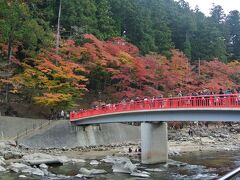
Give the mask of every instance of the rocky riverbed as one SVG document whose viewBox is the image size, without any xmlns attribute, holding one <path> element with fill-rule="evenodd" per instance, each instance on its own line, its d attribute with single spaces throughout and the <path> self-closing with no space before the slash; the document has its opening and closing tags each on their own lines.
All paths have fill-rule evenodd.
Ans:
<svg viewBox="0 0 240 180">
<path fill-rule="evenodd" d="M 100 164 L 104 164 L 111 169 L 111 172 L 118 173 L 125 173 L 135 177 L 147 178 L 151 176 L 151 173 L 161 171 L 163 169 L 155 168 L 144 168 L 139 164 L 134 163 L 134 159 L 139 157 L 140 151 L 139 153 L 140 142 L 121 144 L 115 144 L 104 146 L 79 147 L 70 149 L 66 147 L 59 149 L 33 149 L 19 144 L 18 146 L 15 141 L 2 141 L 0 144 L 0 175 L 9 174 L 9 173 L 14 174 L 18 178 L 26 178 L 30 176 L 39 179 L 48 178 L 53 179 L 86 178 L 99 176 L 103 176 L 108 173 L 105 169 L 101 169 Z M 239 151 L 240 147 L 240 125 L 236 124 L 230 127 L 198 127 L 192 128 L 193 132 L 193 136 L 189 136 L 189 128 L 185 128 L 180 130 L 169 130 L 169 152 L 170 158 L 174 156 L 180 156 L 190 152 L 203 151 L 207 152 L 212 151 L 214 152 L 219 151 Z M 56 173 L 48 169 L 55 166 L 63 166 L 67 164 L 80 164 L 78 172 L 70 175 L 65 175 Z M 177 163 L 173 161 L 169 161 L 168 164 L 173 165 Z M 178 162 L 177 165 L 180 166 L 183 164 Z M 133 151 L 129 153 L 129 149 Z"/>
</svg>

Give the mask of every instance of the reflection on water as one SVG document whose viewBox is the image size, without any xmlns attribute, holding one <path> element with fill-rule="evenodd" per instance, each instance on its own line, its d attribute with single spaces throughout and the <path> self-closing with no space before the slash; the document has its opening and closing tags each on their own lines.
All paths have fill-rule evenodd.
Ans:
<svg viewBox="0 0 240 180">
<path fill-rule="evenodd" d="M 234 152 L 215 152 L 205 153 L 197 152 L 185 154 L 180 156 L 172 157 L 167 164 L 147 165 L 140 165 L 137 169 L 143 170 L 147 170 L 151 173 L 150 179 L 190 179 L 214 179 L 223 175 L 237 167 L 240 166 L 240 154 L 239 150 Z M 75 176 L 78 172 L 81 167 L 103 169 L 105 169 L 108 173 L 104 175 L 97 176 L 97 179 L 119 179 L 117 180 L 125 179 L 134 180 L 139 178 L 132 177 L 127 174 L 112 173 L 112 165 L 107 163 L 102 163 L 97 166 L 93 166 L 89 164 L 90 160 L 85 163 L 73 164 L 69 164 L 61 166 L 50 167 L 49 169 L 52 173 L 65 175 L 70 176 Z M 0 180 L 16 180 L 19 175 L 7 173 L 0 175 Z M 133 163 L 138 163 L 141 161 L 137 156 L 132 158 Z M 49 179 L 47 178 L 31 177 L 34 179 Z M 69 179 L 74 179 L 73 177 Z"/>
</svg>

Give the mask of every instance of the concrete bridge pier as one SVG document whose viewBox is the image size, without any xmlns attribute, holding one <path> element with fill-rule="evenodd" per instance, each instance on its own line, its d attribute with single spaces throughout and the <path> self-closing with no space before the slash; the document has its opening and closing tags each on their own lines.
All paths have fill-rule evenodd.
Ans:
<svg viewBox="0 0 240 180">
<path fill-rule="evenodd" d="M 167 123 L 163 122 L 153 122 L 149 123 L 143 122 L 145 123 L 141 123 L 141 160 L 143 164 L 150 164 L 163 163 L 167 161 L 168 159 L 168 138 Z"/>
</svg>

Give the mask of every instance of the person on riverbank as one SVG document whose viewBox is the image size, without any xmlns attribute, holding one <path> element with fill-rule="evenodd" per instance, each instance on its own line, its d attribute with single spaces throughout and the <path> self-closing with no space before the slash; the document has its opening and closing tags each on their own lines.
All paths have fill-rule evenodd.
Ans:
<svg viewBox="0 0 240 180">
<path fill-rule="evenodd" d="M 190 128 L 188 132 L 189 136 L 193 137 L 193 130 L 190 126 Z"/>
<path fill-rule="evenodd" d="M 63 119 L 64 119 L 65 115 L 65 113 L 62 109 L 60 113 L 60 118 Z"/>
</svg>

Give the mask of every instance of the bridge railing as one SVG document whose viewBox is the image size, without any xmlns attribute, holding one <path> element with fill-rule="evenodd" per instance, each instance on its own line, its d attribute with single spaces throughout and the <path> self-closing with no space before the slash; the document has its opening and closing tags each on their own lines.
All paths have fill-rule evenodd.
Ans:
<svg viewBox="0 0 240 180">
<path fill-rule="evenodd" d="M 109 104 L 99 107 L 78 112 L 71 112 L 70 115 L 70 120 L 77 120 L 93 116 L 113 113 L 117 113 L 129 111 L 133 111 L 161 109 L 187 108 L 224 108 L 239 107 L 240 109 L 240 95 L 238 94 L 233 94 L 225 95 L 227 94 L 223 95 L 215 95 L 193 96 L 188 96 L 168 98 L 164 98 L 148 100 L 133 101 L 120 103 L 116 104 Z"/>
</svg>

